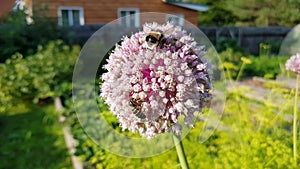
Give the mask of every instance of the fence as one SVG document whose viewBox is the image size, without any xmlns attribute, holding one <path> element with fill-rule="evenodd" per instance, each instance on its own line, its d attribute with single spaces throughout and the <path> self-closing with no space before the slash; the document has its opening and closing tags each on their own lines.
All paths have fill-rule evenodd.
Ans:
<svg viewBox="0 0 300 169">
<path fill-rule="evenodd" d="M 272 45 L 275 44 L 279 45 L 287 34 L 292 28 L 280 27 L 199 27 L 202 32 L 208 37 L 213 44 L 216 44 L 217 40 L 222 37 L 234 39 L 237 41 L 238 45 L 244 48 L 250 53 L 254 55 L 259 55 L 260 43 L 268 43 Z M 83 25 L 85 26 L 73 27 L 69 28 L 70 31 L 74 32 L 75 37 L 79 39 L 82 44 L 95 32 L 104 25 Z M 124 32 L 130 32 L 131 30 L 124 28 L 119 27 L 117 34 Z M 107 32 L 109 36 L 113 32 Z"/>
</svg>

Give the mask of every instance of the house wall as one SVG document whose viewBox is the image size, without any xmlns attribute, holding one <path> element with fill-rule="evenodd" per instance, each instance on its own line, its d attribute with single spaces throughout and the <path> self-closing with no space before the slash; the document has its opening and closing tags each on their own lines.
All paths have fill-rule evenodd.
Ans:
<svg viewBox="0 0 300 169">
<path fill-rule="evenodd" d="M 159 12 L 173 14 L 183 14 L 185 19 L 195 25 L 197 25 L 197 20 L 198 12 L 196 11 L 180 7 L 165 3 L 161 0 L 33 0 L 33 8 L 36 9 L 40 8 L 44 5 L 48 5 L 48 10 L 49 16 L 53 17 L 57 17 L 57 10 L 59 6 L 81 6 L 84 10 L 84 16 L 85 24 L 92 24 L 107 23 L 112 21 L 118 18 L 118 8 L 139 8 L 139 12 Z M 155 19 L 165 22 L 165 18 L 158 17 Z M 141 24 L 145 23 L 145 19 L 141 19 Z"/>
</svg>

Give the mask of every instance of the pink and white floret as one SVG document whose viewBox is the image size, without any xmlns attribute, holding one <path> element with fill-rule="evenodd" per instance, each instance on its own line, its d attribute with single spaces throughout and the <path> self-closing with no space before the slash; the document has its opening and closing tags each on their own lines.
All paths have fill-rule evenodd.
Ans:
<svg viewBox="0 0 300 169">
<path fill-rule="evenodd" d="M 202 109 L 211 98 L 211 94 L 212 88 L 209 63 L 202 57 L 206 54 L 205 47 L 197 44 L 197 42 L 180 27 L 167 23 L 162 25 L 155 23 L 146 23 L 141 31 L 133 34 L 129 37 L 124 37 L 121 45 L 116 44 L 116 47 L 107 60 L 107 64 L 103 67 L 108 71 L 102 75 L 101 93 L 100 96 L 104 98 L 112 113 L 117 116 L 120 123 L 121 129 L 133 132 L 139 132 L 143 137 L 152 138 L 157 134 L 168 132 L 181 133 L 182 127 L 179 123 L 179 117 L 183 116 L 184 124 L 191 127 L 194 125 L 195 113 L 201 113 Z M 161 36 L 160 40 L 154 36 L 149 38 L 149 34 L 157 32 L 157 36 Z M 153 43 L 148 40 L 154 38 Z"/>
</svg>

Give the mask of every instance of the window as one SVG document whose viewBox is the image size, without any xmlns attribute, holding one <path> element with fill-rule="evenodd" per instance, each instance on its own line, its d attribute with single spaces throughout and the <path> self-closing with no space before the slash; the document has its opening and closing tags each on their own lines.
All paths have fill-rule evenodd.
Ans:
<svg viewBox="0 0 300 169">
<path fill-rule="evenodd" d="M 80 25 L 84 25 L 84 17 L 83 8 L 81 7 L 59 7 L 58 10 L 58 24 L 61 26 L 69 26 Z"/>
<path fill-rule="evenodd" d="M 183 26 L 184 24 L 184 15 L 180 14 L 173 15 L 169 14 L 167 14 L 166 17 L 166 21 L 168 21 L 175 25 L 178 25 Z"/>
<path fill-rule="evenodd" d="M 119 24 L 123 25 L 127 27 L 133 27 L 131 26 L 138 27 L 139 27 L 139 9 L 137 8 L 119 8 L 118 11 L 118 18 L 120 18 L 119 20 Z"/>
</svg>

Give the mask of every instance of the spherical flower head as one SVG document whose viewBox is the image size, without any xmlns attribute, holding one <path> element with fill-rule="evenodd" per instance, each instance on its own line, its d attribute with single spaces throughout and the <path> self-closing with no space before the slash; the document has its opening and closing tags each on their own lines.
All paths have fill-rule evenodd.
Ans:
<svg viewBox="0 0 300 169">
<path fill-rule="evenodd" d="M 104 98 L 109 107 L 111 112 L 117 117 L 123 130 L 128 130 L 134 132 L 139 132 L 143 137 L 152 138 L 159 133 L 172 132 L 180 135 L 182 127 L 178 121 L 179 116 L 184 116 L 184 122 L 186 126 L 194 126 L 194 112 L 200 113 L 202 109 L 211 98 L 211 93 L 212 87 L 209 73 L 210 66 L 203 57 L 205 53 L 204 46 L 198 46 L 195 40 L 180 27 L 168 23 L 161 25 L 154 23 L 148 23 L 143 26 L 143 30 L 134 34 L 129 37 L 124 37 L 121 45 L 116 45 L 116 47 L 107 60 L 108 63 L 104 67 L 108 72 L 102 75 L 103 82 L 101 86 L 101 92 L 100 96 Z"/>
<path fill-rule="evenodd" d="M 286 65 L 286 69 L 289 70 L 290 70 L 294 72 L 298 75 L 300 75 L 300 53 L 296 53 L 298 54 L 291 56 L 291 57 L 288 61 L 287 59 Z"/>
</svg>

